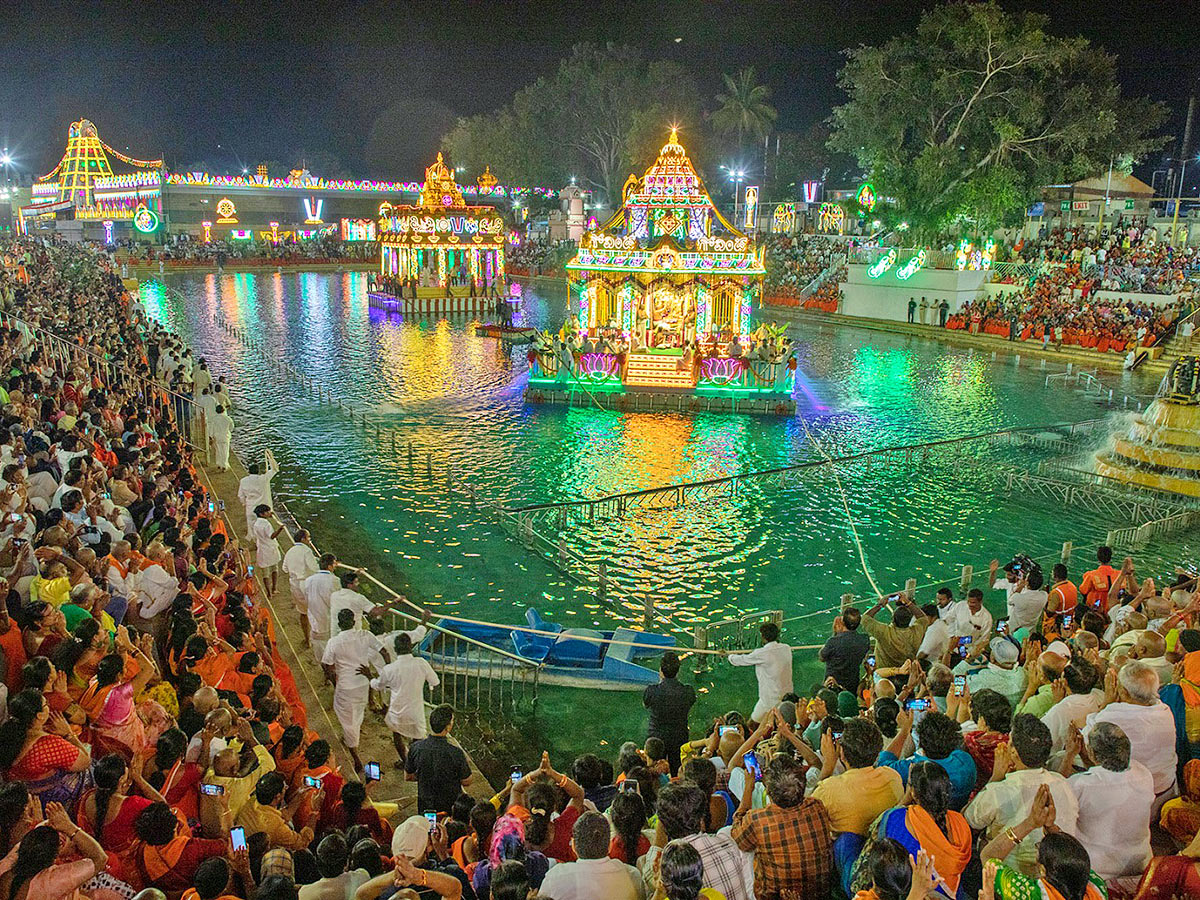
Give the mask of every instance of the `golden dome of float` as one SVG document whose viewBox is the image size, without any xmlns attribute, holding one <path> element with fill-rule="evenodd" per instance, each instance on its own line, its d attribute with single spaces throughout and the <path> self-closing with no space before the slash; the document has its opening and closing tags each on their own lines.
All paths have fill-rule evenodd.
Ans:
<svg viewBox="0 0 1200 900">
<path fill-rule="evenodd" d="M 1200 498 L 1200 358 L 1181 357 L 1171 368 L 1165 381 L 1164 392 L 1149 405 L 1144 413 L 1135 420 L 1127 433 L 1114 435 L 1112 447 L 1096 455 L 1096 470 L 1098 474 L 1135 486 Z"/>
</svg>

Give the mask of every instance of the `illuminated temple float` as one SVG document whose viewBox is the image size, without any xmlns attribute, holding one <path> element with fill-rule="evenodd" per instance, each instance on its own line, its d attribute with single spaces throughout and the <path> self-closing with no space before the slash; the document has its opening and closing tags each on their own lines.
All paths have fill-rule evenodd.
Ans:
<svg viewBox="0 0 1200 900">
<path fill-rule="evenodd" d="M 1135 420 L 1127 433 L 1114 435 L 1111 447 L 1096 456 L 1096 469 L 1098 473 L 1134 486 L 1175 493 L 1200 498 L 1200 357 L 1186 356 L 1173 363 L 1158 397 Z"/>
<path fill-rule="evenodd" d="M 568 263 L 569 320 L 559 337 L 538 342 L 530 353 L 531 373 L 526 397 L 534 402 L 571 402 L 573 398 L 624 408 L 730 409 L 783 414 L 793 414 L 794 361 L 789 341 L 762 329 L 751 335 L 750 310 L 761 292 L 765 272 L 761 248 L 719 213 L 674 131 L 642 178 L 631 175 L 624 188 L 622 207 L 602 226 L 583 234 L 576 256 Z M 758 352 L 765 341 L 769 352 Z"/>
<path fill-rule="evenodd" d="M 379 211 L 380 275 L 368 292 L 369 305 L 411 313 L 466 313 L 491 312 L 508 291 L 505 276 L 505 230 L 503 218 L 493 206 L 469 206 L 439 151 L 436 161 L 428 168 L 417 206 L 381 204 Z"/>
</svg>

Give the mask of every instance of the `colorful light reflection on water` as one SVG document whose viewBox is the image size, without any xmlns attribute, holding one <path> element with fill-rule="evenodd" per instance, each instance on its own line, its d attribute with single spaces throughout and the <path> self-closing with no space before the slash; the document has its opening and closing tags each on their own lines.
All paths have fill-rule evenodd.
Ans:
<svg viewBox="0 0 1200 900">
<path fill-rule="evenodd" d="M 843 591 L 866 591 L 832 478 L 820 469 L 781 489 L 751 483 L 735 502 L 710 503 L 595 525 L 567 536 L 570 548 L 591 558 L 605 558 L 625 597 L 606 604 L 506 538 L 489 512 L 447 498 L 444 476 L 425 478 L 425 454 L 490 500 L 510 505 L 589 497 L 765 469 L 817 458 L 799 420 L 719 414 L 628 413 L 595 409 L 527 406 L 521 395 L 528 372 L 524 349 L 477 336 L 467 320 L 407 319 L 367 308 L 365 273 L 170 276 L 170 293 L 149 284 L 144 292 L 150 313 L 183 333 L 218 373 L 230 373 L 238 406 L 235 445 L 244 458 L 270 445 L 283 465 L 278 492 L 326 545 L 383 573 L 439 607 L 500 621 L 521 622 L 526 605 L 537 604 L 549 618 L 580 626 L 640 621 L 645 596 L 677 631 L 746 610 L 780 608 L 790 617 L 834 604 Z M 1073 395 L 1044 389 L 1044 373 L 921 339 L 808 325 L 795 327 L 799 414 L 832 454 L 1085 418 L 1099 412 Z M 1101 539 L 1108 526 L 1082 512 L 1005 499 L 987 466 L 962 467 L 930 461 L 886 470 L 842 469 L 843 482 L 875 575 L 882 585 L 952 579 L 965 562 L 984 568 L 989 559 L 1020 549 L 1039 556 L 1069 540 L 1085 547 Z M 364 434 L 335 409 L 316 403 L 212 322 L 218 311 L 320 386 L 397 433 L 397 450 Z M 638 734 L 641 712 L 612 701 L 605 714 L 564 740 L 569 749 Z M 522 288 L 519 322 L 558 328 L 566 311 L 564 289 Z M 716 711 L 744 701 L 750 677 L 723 667 L 702 685 Z M 815 643 L 829 627 L 823 616 L 791 622 L 787 635 L 795 643 Z M 1152 564 L 1165 566 L 1175 558 L 1168 547 Z M 407 442 L 414 446 L 417 465 L 408 466 Z"/>
</svg>

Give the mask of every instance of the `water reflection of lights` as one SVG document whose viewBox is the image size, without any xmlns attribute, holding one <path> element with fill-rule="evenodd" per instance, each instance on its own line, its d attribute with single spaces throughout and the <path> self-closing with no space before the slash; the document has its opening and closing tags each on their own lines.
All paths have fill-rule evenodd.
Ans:
<svg viewBox="0 0 1200 900">
<path fill-rule="evenodd" d="M 256 300 L 256 289 L 274 301 L 273 275 L 183 278 L 178 282 L 194 303 L 165 302 L 202 334 L 198 346 L 218 371 L 238 372 L 253 360 L 204 318 L 219 304 L 251 328 L 279 335 L 279 349 L 308 377 L 398 430 L 399 448 L 408 441 L 477 486 L 481 496 L 517 504 L 613 493 L 778 466 L 812 457 L 799 421 L 727 415 L 638 414 L 524 405 L 512 386 L 526 374 L 524 352 L 475 335 L 469 323 L 405 319 L 368 310 L 351 274 L 283 278 L 283 306 Z M 843 514 L 830 507 L 831 485 L 816 474 L 785 490 L 751 488 L 734 502 L 721 500 L 570 531 L 567 546 L 588 556 L 607 558 L 629 594 L 617 617 L 629 622 L 641 616 L 640 598 L 649 594 L 679 623 L 733 609 L 795 606 L 794 585 L 803 580 L 822 601 L 854 587 L 856 563 L 847 545 Z M 375 552 L 412 558 L 410 575 L 426 592 L 470 606 L 469 594 L 509 598 L 515 607 L 537 589 L 552 594 L 546 608 L 593 617 L 581 601 L 589 589 L 546 576 L 539 560 L 513 551 L 483 509 L 472 512 L 446 498 L 443 479 L 429 482 L 409 468 L 403 450 L 362 437 L 327 406 L 318 408 L 284 379 L 252 377 L 241 389 L 257 402 L 259 425 L 239 423 L 239 439 L 252 448 L 287 433 L 324 503 L 338 504 L 338 522 L 362 516 Z M 857 331 L 812 329 L 795 334 L 802 354 L 796 385 L 802 413 L 827 448 L 841 453 L 1015 425 L 1067 420 L 1077 400 L 1042 394 L 1036 407 L 1022 401 L 1042 383 L 1034 374 L 913 339 Z M 987 561 L 997 535 L 1011 535 L 1011 513 L 975 472 L 926 472 L 922 478 L 846 468 L 848 496 L 880 579 L 935 574 L 946 562 L 945 547 L 955 548 L 953 563 Z M 564 299 L 524 290 L 520 309 L 536 326 L 558 329 Z M 1076 539 L 1078 524 L 1037 520 L 1030 545 L 1068 528 Z"/>
</svg>

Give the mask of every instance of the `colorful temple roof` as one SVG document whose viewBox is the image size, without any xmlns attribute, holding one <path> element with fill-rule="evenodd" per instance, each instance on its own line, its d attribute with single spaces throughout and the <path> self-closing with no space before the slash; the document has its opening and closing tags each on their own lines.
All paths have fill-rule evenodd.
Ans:
<svg viewBox="0 0 1200 900">
<path fill-rule="evenodd" d="M 502 244 L 505 236 L 504 220 L 494 206 L 468 205 L 454 177 L 439 151 L 435 163 L 427 167 L 418 205 L 395 205 L 384 201 L 379 208 L 379 238 L 384 244 L 456 246 L 460 244 Z"/>
<path fill-rule="evenodd" d="M 89 209 L 94 206 L 93 188 L 98 180 L 114 177 L 114 172 L 108 155 L 135 169 L 162 169 L 163 159 L 141 160 L 127 156 L 113 149 L 100 138 L 95 125 L 90 120 L 82 119 L 71 123 L 69 127 L 67 145 L 62 159 L 52 171 L 38 178 L 33 193 L 41 199 L 51 194 L 61 201 L 73 201 L 78 208 Z"/>
<path fill-rule="evenodd" d="M 606 224 L 583 235 L 577 255 L 567 266 L 568 270 L 604 269 L 614 271 L 665 271 L 685 273 L 732 272 L 759 275 L 764 272 L 762 259 L 752 239 L 728 222 L 717 209 L 680 141 L 674 128 L 655 161 L 640 178 L 632 174 L 624 186 L 622 206 Z"/>
</svg>

